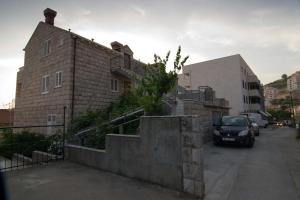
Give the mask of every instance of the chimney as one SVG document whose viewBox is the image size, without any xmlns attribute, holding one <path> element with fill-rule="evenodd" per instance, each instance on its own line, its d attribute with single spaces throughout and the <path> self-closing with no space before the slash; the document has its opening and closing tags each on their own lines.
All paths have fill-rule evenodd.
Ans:
<svg viewBox="0 0 300 200">
<path fill-rule="evenodd" d="M 120 43 L 116 41 L 112 42 L 111 45 L 112 49 L 120 52 L 123 52 L 123 46 L 124 48 L 123 44 Z"/>
<path fill-rule="evenodd" d="M 57 13 L 57 12 L 49 8 L 47 8 L 44 10 L 45 22 L 46 23 L 50 25 L 54 25 L 54 19 Z"/>
</svg>

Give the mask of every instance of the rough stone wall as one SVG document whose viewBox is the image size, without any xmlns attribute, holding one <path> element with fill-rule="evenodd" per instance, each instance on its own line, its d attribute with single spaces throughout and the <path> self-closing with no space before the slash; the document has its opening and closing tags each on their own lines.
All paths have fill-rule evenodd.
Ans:
<svg viewBox="0 0 300 200">
<path fill-rule="evenodd" d="M 25 48 L 25 57 L 24 66 L 18 74 L 17 77 L 17 83 L 21 83 L 20 96 L 16 96 L 16 101 L 14 123 L 15 126 L 33 125 L 47 124 L 47 114 L 57 114 L 57 123 L 62 123 L 63 106 L 69 107 L 70 103 L 71 85 L 71 75 L 70 77 L 72 62 L 71 57 L 72 41 L 69 33 L 64 31 L 59 30 L 54 27 L 41 22 L 40 22 Z M 42 76 L 49 75 L 50 79 L 49 92 L 46 94 L 42 94 Z M 51 53 L 45 57 L 43 54 L 43 42 L 48 39 L 51 39 Z M 55 73 L 58 71 L 62 71 L 63 75 L 62 83 L 62 87 L 55 88 Z M 35 131 L 44 131 L 39 129 Z"/>
<path fill-rule="evenodd" d="M 203 143 L 205 135 L 205 130 L 206 122 L 201 119 L 202 118 L 196 117 L 191 117 L 187 117 L 181 118 L 182 136 L 182 145 L 181 143 L 182 158 L 183 166 L 182 164 L 183 172 L 183 191 L 190 194 L 193 194 L 199 197 L 203 198 L 205 193 L 205 187 L 203 173 L 204 168 L 203 163 Z"/>
<path fill-rule="evenodd" d="M 88 108 L 95 109 L 104 107 L 108 105 L 112 100 L 117 98 L 118 94 L 122 92 L 122 85 L 120 85 L 120 92 L 111 93 L 111 79 L 114 78 L 110 72 L 110 55 L 102 49 L 98 48 L 90 42 L 84 41 L 86 40 L 77 39 L 76 43 L 76 58 L 75 81 L 75 86 L 74 109 L 74 116 L 75 118 L 85 113 Z"/>
<path fill-rule="evenodd" d="M 206 107 L 201 103 L 193 101 L 185 100 L 184 103 L 184 114 L 187 115 L 194 115 L 198 116 L 201 120 L 202 127 L 203 139 L 204 143 L 205 143 L 212 140 L 213 132 L 212 115 L 212 111 Z"/>
<path fill-rule="evenodd" d="M 203 171 L 202 140 L 203 133 L 202 122 L 200 118 L 191 116 L 165 116 L 161 117 L 142 117 L 141 121 L 140 134 L 135 136 L 110 134 L 106 136 L 106 150 L 101 150 L 93 149 L 79 146 L 67 145 L 66 150 L 66 155 L 69 160 L 90 166 L 146 181 L 154 183 L 188 193 L 199 197 L 203 197 L 204 192 Z"/>
<path fill-rule="evenodd" d="M 112 51 L 108 51 L 104 48 L 99 48 L 99 46 L 90 41 L 79 39 L 77 41 L 76 59 L 75 92 L 75 96 L 74 109 L 75 117 L 79 116 L 84 113 L 85 113 L 88 108 L 95 109 L 102 108 L 108 106 L 110 102 L 116 100 L 120 95 L 124 94 L 124 82 L 126 81 L 131 83 L 135 80 L 131 80 L 127 77 L 122 76 L 111 72 L 111 67 L 124 67 L 124 60 L 123 53 L 111 50 Z M 144 69 L 144 64 L 133 59 L 131 59 L 131 70 L 139 74 L 142 74 Z M 119 83 L 119 90 L 115 92 L 111 90 L 111 79 L 117 79 Z M 119 59 L 114 59 L 117 57 Z"/>
<path fill-rule="evenodd" d="M 24 66 L 17 75 L 17 87 L 21 85 L 16 100 L 16 105 L 14 121 L 14 126 L 43 125 L 47 125 L 47 114 L 56 114 L 56 124 L 62 123 L 63 113 L 63 107 L 67 106 L 66 121 L 70 123 L 73 81 L 74 34 L 56 27 L 40 22 L 25 48 L 25 61 Z M 131 80 L 126 77 L 111 73 L 111 58 L 117 55 L 123 57 L 122 53 L 115 51 L 86 39 L 79 36 L 76 36 L 75 82 L 74 105 L 74 118 L 84 114 L 88 108 L 95 109 L 105 107 L 111 102 L 117 99 L 124 91 L 124 81 L 131 82 Z M 49 93 L 43 94 L 42 88 L 42 77 L 49 74 L 50 78 Z M 142 75 L 144 63 L 131 59 L 133 70 Z M 43 43 L 49 39 L 51 40 L 51 53 L 45 57 L 43 54 Z M 55 87 L 55 73 L 62 70 L 62 87 Z M 119 79 L 119 91 L 115 92 L 111 92 L 111 79 Z M 34 129 L 38 132 L 46 132 L 46 128 Z"/>
</svg>

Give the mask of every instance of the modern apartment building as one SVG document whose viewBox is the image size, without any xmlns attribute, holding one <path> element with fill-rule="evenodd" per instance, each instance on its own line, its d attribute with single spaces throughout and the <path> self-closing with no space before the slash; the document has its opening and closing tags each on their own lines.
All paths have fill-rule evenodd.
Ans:
<svg viewBox="0 0 300 200">
<path fill-rule="evenodd" d="M 37 26 L 26 46 L 24 49 L 25 53 L 24 66 L 20 68 L 17 74 L 16 96 L 14 122 L 15 126 L 50 124 L 58 124 L 62 122 L 63 112 L 63 106 L 67 107 L 66 117 L 68 122 L 86 112 L 88 108 L 92 109 L 103 108 L 130 89 L 135 83 L 138 78 L 144 74 L 145 68 L 145 64 L 133 58 L 133 53 L 129 46 L 116 42 L 111 42 L 111 48 L 108 48 L 91 40 L 78 35 L 70 31 L 54 26 L 54 20 L 57 13 L 53 10 L 47 8 L 44 12 L 45 18 L 45 22 L 40 22 Z"/>
<path fill-rule="evenodd" d="M 300 90 L 300 71 L 298 71 L 296 72 L 290 76 L 287 80 L 287 89 L 290 91 Z"/>
<path fill-rule="evenodd" d="M 230 114 L 235 115 L 239 114 L 242 112 L 250 112 L 263 111 L 264 107 L 263 88 L 258 78 L 241 56 L 238 54 L 230 56 L 207 61 L 184 66 L 182 73 L 179 77 L 179 85 L 180 85 L 189 90 L 194 90 L 201 86 L 208 86 L 214 89 L 218 98 L 224 98 L 229 101 Z"/>
</svg>

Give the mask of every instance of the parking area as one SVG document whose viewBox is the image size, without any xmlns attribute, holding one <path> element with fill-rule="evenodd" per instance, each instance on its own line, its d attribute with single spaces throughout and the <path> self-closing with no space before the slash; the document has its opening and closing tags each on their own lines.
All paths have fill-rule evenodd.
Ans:
<svg viewBox="0 0 300 200">
<path fill-rule="evenodd" d="M 204 149 L 205 161 L 205 172 L 204 172 L 206 187 L 206 195 L 205 200 L 280 200 L 284 199 L 293 200 L 299 199 L 300 183 L 300 141 L 295 139 L 295 130 L 288 128 L 280 128 L 274 129 L 269 128 L 265 129 L 261 129 L 261 135 L 257 138 L 254 146 L 252 149 L 233 146 L 215 146 L 211 144 L 207 144 Z"/>
</svg>

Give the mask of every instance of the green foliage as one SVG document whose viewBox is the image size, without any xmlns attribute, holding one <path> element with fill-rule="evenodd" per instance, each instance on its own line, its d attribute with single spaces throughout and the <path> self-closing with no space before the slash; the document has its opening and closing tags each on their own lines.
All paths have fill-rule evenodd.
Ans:
<svg viewBox="0 0 300 200">
<path fill-rule="evenodd" d="M 287 83 L 286 79 L 279 79 L 275 81 L 265 85 L 268 86 L 273 87 L 279 89 L 283 89 L 287 87 Z"/>
<path fill-rule="evenodd" d="M 181 70 L 188 58 L 188 56 L 181 60 L 181 48 L 179 45 L 174 63 L 173 70 L 167 72 L 166 69 L 170 54 L 170 50 L 166 55 L 165 59 L 160 59 L 162 58 L 154 54 L 154 64 L 147 66 L 147 72 L 145 76 L 140 83 L 136 91 L 134 91 L 137 96 L 137 100 L 140 106 L 144 108 L 147 114 L 152 115 L 161 113 L 162 101 L 163 96 L 172 90 L 176 86 L 177 80 L 177 72 Z"/>
<path fill-rule="evenodd" d="M 289 111 L 281 110 L 275 110 L 269 109 L 268 111 L 272 116 L 276 118 L 277 121 L 281 121 L 290 119 L 291 113 Z"/>
<path fill-rule="evenodd" d="M 57 132 L 57 133 L 48 137 L 44 135 L 32 132 L 27 131 L 23 131 L 18 133 L 13 133 L 12 130 L 7 130 L 1 134 L 0 147 L 0 156 L 5 156 L 3 157 L 11 158 L 15 152 L 16 153 L 21 154 L 28 157 L 32 157 L 32 152 L 36 150 L 46 152 L 57 155 L 61 155 L 63 146 L 63 136 L 61 132 Z"/>
<path fill-rule="evenodd" d="M 284 99 L 275 99 L 270 102 L 274 105 L 279 105 L 282 110 L 285 110 L 290 109 L 291 105 L 291 101 L 289 97 L 288 97 Z"/>
<path fill-rule="evenodd" d="M 47 139 L 44 135 L 39 134 L 26 131 L 22 131 L 24 132 L 18 133 L 7 132 L 2 135 L 1 143 L 0 144 L 0 155 L 6 157 L 11 158 L 14 153 L 18 153 L 28 157 L 32 157 L 32 152 L 36 150 L 43 151 L 47 152 L 50 145 L 51 145 L 51 141 Z"/>
<path fill-rule="evenodd" d="M 295 120 L 297 124 L 298 123 L 300 126 L 300 116 L 295 116 Z"/>
<path fill-rule="evenodd" d="M 111 103 L 107 108 L 99 110 L 94 110 L 88 109 L 86 114 L 74 120 L 69 130 L 71 134 L 77 133 L 78 131 L 91 126 L 97 126 L 97 131 L 90 133 L 85 138 L 85 146 L 100 148 L 105 148 L 105 135 L 108 133 L 118 133 L 118 128 L 113 128 L 113 126 L 107 122 L 125 113 L 139 108 L 143 108 L 147 115 L 157 115 L 161 114 L 162 108 L 162 100 L 163 96 L 172 90 L 177 85 L 177 73 L 181 70 L 188 58 L 188 56 L 182 59 L 181 54 L 181 47 L 179 46 L 173 66 L 173 70 L 167 72 L 166 69 L 170 54 L 170 50 L 163 60 L 160 56 L 154 55 L 154 64 L 148 64 L 145 75 L 139 83 L 137 87 L 132 89 L 129 93 L 120 97 L 118 101 Z M 139 125 L 139 121 L 124 125 L 124 134 L 131 134 L 135 133 Z"/>
</svg>

